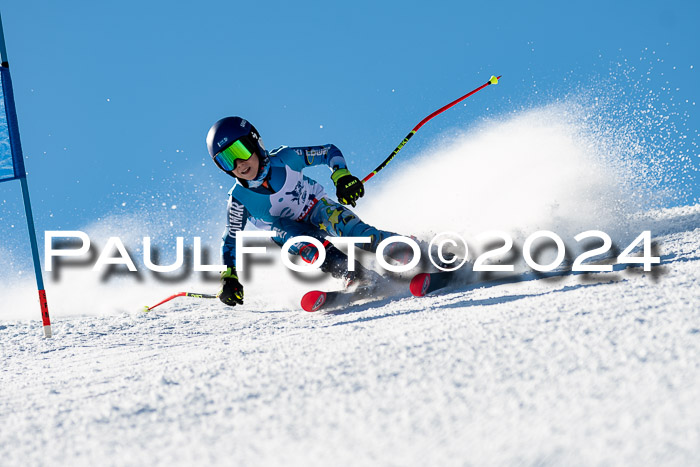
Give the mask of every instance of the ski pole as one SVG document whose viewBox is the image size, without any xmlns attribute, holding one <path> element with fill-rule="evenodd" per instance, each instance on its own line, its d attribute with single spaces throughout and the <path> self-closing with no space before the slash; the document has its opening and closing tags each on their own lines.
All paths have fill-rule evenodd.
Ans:
<svg viewBox="0 0 700 467">
<path fill-rule="evenodd" d="M 150 307 L 146 306 L 143 309 L 144 312 L 147 312 L 160 305 L 174 299 L 178 297 L 184 296 L 198 298 L 203 298 L 210 299 L 217 298 L 217 295 L 213 294 L 206 294 L 186 292 L 181 292 L 167 298 L 156 304 Z"/>
<path fill-rule="evenodd" d="M 365 183 L 375 175 L 387 165 L 420 128 L 432 118 L 450 108 L 465 99 L 486 87 L 492 84 L 498 84 L 498 80 L 502 77 L 491 76 L 491 78 L 484 84 L 466 94 L 432 113 L 425 118 L 417 125 L 410 132 L 394 150 L 387 159 L 382 162 L 378 167 L 364 178 L 361 182 Z"/>
</svg>

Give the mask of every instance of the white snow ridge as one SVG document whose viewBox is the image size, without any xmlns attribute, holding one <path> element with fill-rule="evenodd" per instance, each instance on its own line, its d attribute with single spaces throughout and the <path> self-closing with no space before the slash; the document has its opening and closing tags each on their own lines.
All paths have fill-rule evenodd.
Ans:
<svg viewBox="0 0 700 467">
<path fill-rule="evenodd" d="M 406 298 L 352 307 L 335 313 L 309 314 L 295 310 L 265 311 L 251 307 L 229 309 L 216 302 L 183 298 L 150 312 L 57 319 L 54 339 L 42 339 L 35 322 L 16 321 L 0 323 L 3 363 L 0 375 L 0 457 L 2 465 L 434 465 L 695 465 L 700 451 L 700 206 L 658 211 L 640 222 L 653 227 L 663 263 L 647 274 L 640 269 L 526 281 L 515 284 L 455 288 L 449 293 L 420 299 Z"/>
</svg>

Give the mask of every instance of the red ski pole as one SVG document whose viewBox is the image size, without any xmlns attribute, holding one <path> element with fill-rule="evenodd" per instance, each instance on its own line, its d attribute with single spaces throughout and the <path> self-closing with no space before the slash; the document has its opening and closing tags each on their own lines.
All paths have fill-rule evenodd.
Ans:
<svg viewBox="0 0 700 467">
<path fill-rule="evenodd" d="M 502 76 L 492 76 L 486 83 L 473 90 L 461 97 L 446 105 L 432 113 L 425 118 L 417 125 L 410 132 L 394 150 L 387 159 L 382 162 L 378 167 L 364 178 L 361 182 L 365 183 L 375 175 L 387 165 L 420 128 L 432 118 L 448 109 L 491 84 L 498 84 L 498 81 Z"/>
<path fill-rule="evenodd" d="M 173 295 L 150 307 L 146 306 L 143 309 L 144 312 L 147 312 L 160 305 L 165 303 L 178 297 L 185 296 L 197 298 L 205 298 L 209 299 L 213 298 L 217 298 L 217 295 L 213 294 L 205 294 L 186 292 L 180 292 L 180 293 Z"/>
</svg>

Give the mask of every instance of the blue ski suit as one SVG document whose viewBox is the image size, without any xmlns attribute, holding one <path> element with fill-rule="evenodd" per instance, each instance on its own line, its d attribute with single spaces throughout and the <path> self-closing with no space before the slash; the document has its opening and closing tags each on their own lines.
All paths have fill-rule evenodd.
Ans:
<svg viewBox="0 0 700 467">
<path fill-rule="evenodd" d="M 383 239 L 398 234 L 378 229 L 363 222 L 349 209 L 328 198 L 323 186 L 314 180 L 301 174 L 303 169 L 310 166 L 326 165 L 333 171 L 347 167 L 344 158 L 338 147 L 331 145 L 289 148 L 284 146 L 266 153 L 270 165 L 265 184 L 254 188 L 247 187 L 239 179 L 229 192 L 226 229 L 223 236 L 222 253 L 224 264 L 229 267 L 236 267 L 236 233 L 244 228 L 248 221 L 260 229 L 274 231 L 277 236 L 272 239 L 281 246 L 290 238 L 302 235 L 307 235 L 322 240 L 328 236 L 360 236 L 372 238 L 370 243 L 358 245 L 363 249 L 374 252 Z M 311 244 L 300 242 L 288 250 L 293 254 L 299 254 L 310 263 L 317 253 L 315 248 L 305 248 Z"/>
</svg>

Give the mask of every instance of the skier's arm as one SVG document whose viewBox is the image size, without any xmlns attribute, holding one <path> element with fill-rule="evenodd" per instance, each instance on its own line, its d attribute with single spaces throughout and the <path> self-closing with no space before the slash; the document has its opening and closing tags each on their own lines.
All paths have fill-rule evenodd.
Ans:
<svg viewBox="0 0 700 467">
<path fill-rule="evenodd" d="M 222 257 L 224 265 L 231 268 L 235 268 L 236 248 L 236 232 L 243 230 L 247 222 L 248 212 L 244 205 L 237 200 L 232 196 L 230 196 L 227 205 L 227 221 L 225 231 L 223 235 L 222 252 Z"/>
<path fill-rule="evenodd" d="M 289 157 L 284 161 L 296 170 L 302 170 L 303 168 L 311 166 L 326 165 L 333 171 L 340 169 L 347 169 L 347 164 L 343 155 L 339 149 L 334 144 L 327 144 L 329 145 L 300 147 L 288 148 L 295 153 L 299 157 Z"/>
<path fill-rule="evenodd" d="M 339 202 L 355 206 L 357 200 L 364 195 L 364 188 L 362 182 L 356 177 L 351 174 L 347 167 L 346 161 L 339 149 L 334 144 L 306 147 L 289 148 L 299 157 L 286 157 L 284 161 L 296 170 L 301 170 L 305 167 L 320 165 L 328 165 L 332 172 L 331 178 L 336 187 L 336 194 Z"/>
<path fill-rule="evenodd" d="M 244 294 L 243 288 L 238 279 L 235 263 L 236 254 L 236 234 L 245 227 L 248 213 L 244 205 L 238 201 L 231 195 L 229 198 L 227 206 L 227 222 L 226 229 L 223 236 L 222 251 L 223 262 L 228 268 L 221 273 L 222 288 L 218 295 L 219 300 L 228 306 L 242 305 Z"/>
<path fill-rule="evenodd" d="M 258 219 L 250 215 L 250 214 L 243 204 L 230 195 L 227 207 L 227 222 L 226 229 L 222 238 L 222 255 L 223 263 L 228 267 L 235 269 L 236 265 L 235 261 L 236 257 L 236 233 L 244 229 L 248 222 L 249 222 L 257 228 L 261 230 L 272 230 L 272 224 L 263 220 Z"/>
</svg>

